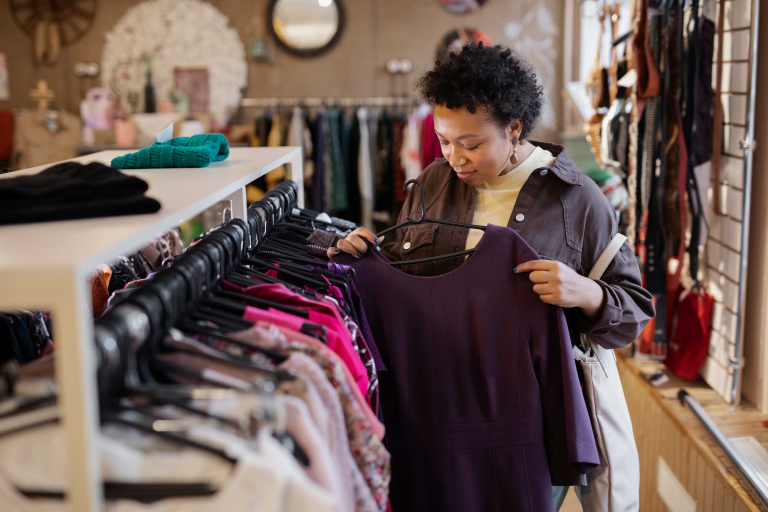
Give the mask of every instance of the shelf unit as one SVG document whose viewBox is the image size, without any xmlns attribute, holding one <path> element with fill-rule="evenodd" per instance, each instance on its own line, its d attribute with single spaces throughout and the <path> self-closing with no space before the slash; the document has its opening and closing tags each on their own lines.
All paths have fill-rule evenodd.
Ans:
<svg viewBox="0 0 768 512">
<path fill-rule="evenodd" d="M 136 251 L 154 237 L 193 217 L 222 200 L 231 200 L 234 218 L 246 219 L 245 185 L 282 165 L 288 165 L 287 176 L 299 185 L 299 207 L 304 205 L 302 150 L 298 147 L 232 148 L 228 159 L 203 168 L 127 170 L 123 172 L 142 178 L 150 185 L 146 194 L 161 202 L 161 209 L 154 214 L 15 225 L 0 227 L 0 308 L 46 310 L 52 312 L 56 354 L 55 364 L 61 420 L 66 446 L 68 485 L 67 495 L 71 510 L 86 512 L 102 510 L 103 496 L 97 447 L 94 441 L 98 427 L 98 401 L 96 383 L 96 356 L 93 347 L 93 327 L 88 280 L 98 264 L 111 262 L 120 256 Z M 105 151 L 72 160 L 84 163 L 97 161 L 108 165 L 112 159 L 129 151 Z M 26 174 L 34 174 L 49 166 L 43 166 L 0 176 L 4 179 Z"/>
</svg>

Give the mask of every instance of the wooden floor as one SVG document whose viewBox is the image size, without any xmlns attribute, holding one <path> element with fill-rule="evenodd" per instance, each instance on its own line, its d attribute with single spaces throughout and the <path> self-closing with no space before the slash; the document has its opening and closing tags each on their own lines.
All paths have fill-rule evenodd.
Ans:
<svg viewBox="0 0 768 512">
<path fill-rule="evenodd" d="M 572 487 L 569 491 L 565 501 L 560 509 L 560 512 L 582 512 L 582 508 L 580 503 Z"/>
<path fill-rule="evenodd" d="M 768 511 L 750 485 L 733 465 L 723 451 L 691 411 L 677 400 L 677 391 L 683 387 L 697 400 L 727 437 L 753 436 L 768 449 L 768 429 L 762 424 L 766 417 L 747 404 L 737 410 L 728 405 L 703 381 L 692 383 L 671 377 L 671 381 L 657 388 L 646 382 L 645 376 L 656 372 L 662 365 L 656 362 L 619 358 L 619 369 L 632 420 L 641 461 L 641 512 L 669 511 L 656 491 L 658 460 L 661 456 L 697 504 L 697 512 Z"/>
</svg>

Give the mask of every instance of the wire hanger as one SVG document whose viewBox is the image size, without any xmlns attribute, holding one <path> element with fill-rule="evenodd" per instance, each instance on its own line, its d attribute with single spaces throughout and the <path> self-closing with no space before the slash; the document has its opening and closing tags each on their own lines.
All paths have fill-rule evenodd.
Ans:
<svg viewBox="0 0 768 512">
<path fill-rule="evenodd" d="M 429 218 L 427 217 L 425 197 L 423 184 L 415 179 L 407 181 L 402 189 L 407 192 L 407 187 L 411 184 L 417 185 L 420 191 L 421 209 L 421 218 L 417 220 L 412 219 L 409 214 L 406 218 L 408 221 L 388 228 L 377 234 L 378 238 L 403 227 L 425 223 L 432 223 L 485 231 L 487 227 L 479 225 L 461 223 Z M 392 266 L 403 266 L 434 262 L 469 255 L 475 252 L 475 249 L 468 250 L 422 259 L 406 261 L 397 261 L 389 263 Z"/>
</svg>

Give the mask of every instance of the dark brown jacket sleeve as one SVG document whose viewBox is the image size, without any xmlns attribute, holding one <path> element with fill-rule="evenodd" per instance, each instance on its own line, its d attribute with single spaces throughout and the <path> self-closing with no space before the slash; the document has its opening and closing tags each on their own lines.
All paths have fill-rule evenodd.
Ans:
<svg viewBox="0 0 768 512">
<path fill-rule="evenodd" d="M 578 316 L 580 330 L 602 346 L 611 349 L 624 347 L 636 339 L 655 314 L 653 299 L 650 293 L 642 287 L 642 282 L 637 260 L 626 241 L 600 279 L 595 281 L 603 289 L 605 302 L 599 315 L 594 321 L 588 321 L 580 312 Z M 582 272 L 587 276 L 602 252 L 617 232 L 618 226 L 615 212 L 598 187 L 590 180 L 584 180 L 585 191 L 590 197 L 589 206 L 584 219 L 584 237 L 582 249 Z M 589 229 L 590 226 L 610 226 L 610 229 Z"/>
</svg>

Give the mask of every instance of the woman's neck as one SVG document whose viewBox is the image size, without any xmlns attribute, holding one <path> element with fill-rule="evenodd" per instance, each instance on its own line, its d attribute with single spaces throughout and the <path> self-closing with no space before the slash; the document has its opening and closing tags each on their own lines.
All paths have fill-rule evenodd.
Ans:
<svg viewBox="0 0 768 512">
<path fill-rule="evenodd" d="M 500 176 L 506 175 L 511 172 L 523 163 L 533 152 L 537 147 L 526 141 L 522 141 L 519 145 L 516 152 L 517 156 L 517 163 L 513 164 L 509 161 L 503 170 L 500 174 Z"/>
</svg>

